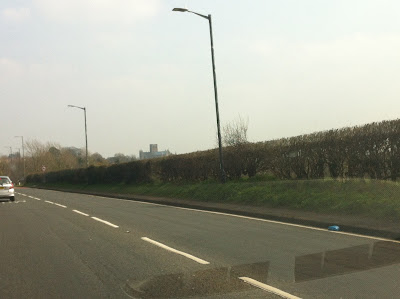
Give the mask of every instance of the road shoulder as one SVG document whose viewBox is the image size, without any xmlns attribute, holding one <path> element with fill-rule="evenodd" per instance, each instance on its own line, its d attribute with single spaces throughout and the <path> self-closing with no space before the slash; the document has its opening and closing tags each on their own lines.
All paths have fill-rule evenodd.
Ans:
<svg viewBox="0 0 400 299">
<path fill-rule="evenodd" d="M 398 240 L 400 240 L 400 222 L 383 219 L 372 219 L 366 216 L 352 215 L 327 214 L 279 208 L 273 208 L 262 206 L 237 204 L 217 202 L 208 202 L 183 199 L 161 197 L 130 194 L 123 194 L 82 190 L 76 190 L 60 188 L 52 188 L 34 187 L 38 189 L 42 189 L 66 192 L 92 195 L 153 203 L 181 207 L 219 212 L 285 222 L 311 226 L 321 228 L 327 228 L 332 225 L 338 225 L 342 231 L 373 236 Z"/>
</svg>

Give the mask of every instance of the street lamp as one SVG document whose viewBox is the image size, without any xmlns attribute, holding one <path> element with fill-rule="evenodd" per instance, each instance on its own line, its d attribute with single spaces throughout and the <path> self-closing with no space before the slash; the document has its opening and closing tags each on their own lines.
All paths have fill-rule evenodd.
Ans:
<svg viewBox="0 0 400 299">
<path fill-rule="evenodd" d="M 187 12 L 192 13 L 208 20 L 209 22 L 210 35 L 211 47 L 212 65 L 213 75 L 214 88 L 215 102 L 216 109 L 217 127 L 218 136 L 219 150 L 220 170 L 220 174 L 222 183 L 225 183 L 226 179 L 223 162 L 222 147 L 220 128 L 220 121 L 218 103 L 218 99 L 217 86 L 215 66 L 214 47 L 213 42 L 212 25 L 212 21 L 211 14 L 208 15 L 208 16 L 191 11 L 185 8 L 174 8 L 173 11 L 180 12 Z"/>
<path fill-rule="evenodd" d="M 22 143 L 23 159 L 23 178 L 25 182 L 25 164 L 24 149 L 24 140 L 23 136 L 13 136 L 16 138 L 20 138 L 22 139 Z"/>
<path fill-rule="evenodd" d="M 86 167 L 90 166 L 89 165 L 88 160 L 88 149 L 87 134 L 87 130 L 86 113 L 86 107 L 81 107 L 73 105 L 68 105 L 68 107 L 76 108 L 80 109 L 84 111 L 85 130 L 85 134 L 86 150 Z"/>
</svg>

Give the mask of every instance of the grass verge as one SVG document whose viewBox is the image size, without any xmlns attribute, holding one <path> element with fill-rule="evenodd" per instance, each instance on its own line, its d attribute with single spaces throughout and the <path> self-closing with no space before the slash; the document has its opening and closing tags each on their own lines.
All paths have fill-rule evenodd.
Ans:
<svg viewBox="0 0 400 299">
<path fill-rule="evenodd" d="M 234 203 L 240 204 L 273 207 L 325 213 L 334 213 L 364 215 L 380 219 L 400 220 L 400 184 L 396 182 L 358 179 L 342 181 L 332 180 L 276 181 L 261 181 L 257 179 L 247 180 L 232 181 L 222 184 L 213 181 L 196 183 L 165 183 L 157 182 L 149 184 L 130 185 L 126 184 L 94 185 L 50 184 L 41 185 L 44 187 L 53 187 L 67 189 L 126 194 L 133 194 L 195 200 L 202 201 Z"/>
</svg>

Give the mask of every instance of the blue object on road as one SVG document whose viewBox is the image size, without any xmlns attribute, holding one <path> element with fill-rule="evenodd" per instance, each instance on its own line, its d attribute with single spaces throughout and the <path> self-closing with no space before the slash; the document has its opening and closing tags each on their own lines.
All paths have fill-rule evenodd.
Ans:
<svg viewBox="0 0 400 299">
<path fill-rule="evenodd" d="M 331 226 L 330 227 L 329 225 L 328 230 L 333 231 L 339 231 L 339 226 L 335 225 Z"/>
</svg>

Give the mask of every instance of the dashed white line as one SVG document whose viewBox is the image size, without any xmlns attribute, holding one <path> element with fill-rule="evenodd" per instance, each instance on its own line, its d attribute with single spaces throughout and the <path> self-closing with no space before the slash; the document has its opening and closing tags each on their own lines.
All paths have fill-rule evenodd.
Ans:
<svg viewBox="0 0 400 299">
<path fill-rule="evenodd" d="M 89 216 L 89 215 L 78 210 L 73 210 L 73 212 L 80 214 L 84 216 Z"/>
<path fill-rule="evenodd" d="M 45 200 L 45 202 L 50 204 L 54 204 L 54 202 L 49 201 Z"/>
<path fill-rule="evenodd" d="M 39 201 L 42 199 L 38 198 L 37 198 L 33 196 L 28 195 L 21 193 L 16 192 L 16 194 L 27 197 L 38 200 Z"/>
<path fill-rule="evenodd" d="M 210 264 L 210 263 L 206 261 L 189 254 L 175 249 L 161 243 L 153 240 L 146 237 L 142 237 L 141 239 L 148 242 L 153 244 L 157 246 L 172 252 L 186 257 L 195 261 L 201 264 Z"/>
<path fill-rule="evenodd" d="M 302 299 L 299 297 L 295 296 L 276 288 L 266 284 L 264 284 L 258 281 L 248 277 L 239 277 L 241 280 L 256 287 L 266 291 L 277 295 L 284 298 L 291 299 Z"/>
<path fill-rule="evenodd" d="M 120 227 L 116 225 L 109 222 L 96 217 L 90 217 L 93 219 L 97 221 L 101 222 L 114 228 L 118 228 Z"/>
<path fill-rule="evenodd" d="M 59 206 L 63 208 L 67 208 L 67 206 L 56 203 L 53 204 Z"/>
</svg>

